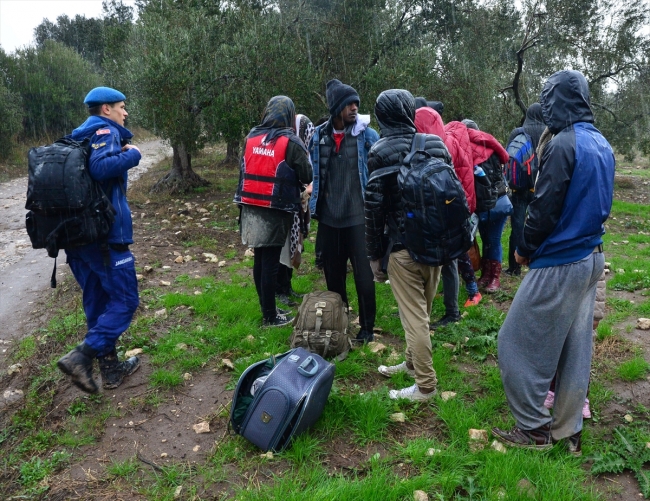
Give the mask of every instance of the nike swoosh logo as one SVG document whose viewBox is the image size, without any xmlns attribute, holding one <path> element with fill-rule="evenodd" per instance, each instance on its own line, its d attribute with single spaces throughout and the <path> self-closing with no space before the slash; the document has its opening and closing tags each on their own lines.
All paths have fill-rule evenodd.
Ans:
<svg viewBox="0 0 650 501">
<path fill-rule="evenodd" d="M 445 202 L 446 204 L 450 204 L 455 200 L 455 196 L 453 199 L 449 200 L 445 200 Z"/>
</svg>

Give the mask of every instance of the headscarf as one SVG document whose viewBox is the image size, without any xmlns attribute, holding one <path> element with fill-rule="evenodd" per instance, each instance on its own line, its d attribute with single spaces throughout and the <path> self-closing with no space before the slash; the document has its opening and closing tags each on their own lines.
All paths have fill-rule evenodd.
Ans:
<svg viewBox="0 0 650 501">
<path fill-rule="evenodd" d="M 275 142 L 278 137 L 285 136 L 300 146 L 306 152 L 306 147 L 294 131 L 295 111 L 295 107 L 293 102 L 289 97 L 280 95 L 271 98 L 267 104 L 264 111 L 261 124 L 251 129 L 247 137 L 250 138 L 265 134 L 266 135 L 265 142 L 267 144 Z"/>
</svg>

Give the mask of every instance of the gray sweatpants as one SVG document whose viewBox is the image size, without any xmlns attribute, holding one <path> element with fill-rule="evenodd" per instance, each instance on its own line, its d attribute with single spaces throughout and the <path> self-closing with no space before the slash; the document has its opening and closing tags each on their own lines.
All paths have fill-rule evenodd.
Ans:
<svg viewBox="0 0 650 501">
<path fill-rule="evenodd" d="M 588 387 L 592 352 L 592 324 L 596 285 L 604 267 L 604 254 L 594 253 L 579 261 L 565 265 L 530 270 L 521 283 L 498 335 L 498 350 L 499 366 L 508 404 L 519 428 L 530 430 L 551 423 L 551 435 L 555 441 L 571 436 L 582 429 L 582 410 Z M 543 404 L 551 382 L 556 373 L 554 412 L 552 417 Z"/>
</svg>

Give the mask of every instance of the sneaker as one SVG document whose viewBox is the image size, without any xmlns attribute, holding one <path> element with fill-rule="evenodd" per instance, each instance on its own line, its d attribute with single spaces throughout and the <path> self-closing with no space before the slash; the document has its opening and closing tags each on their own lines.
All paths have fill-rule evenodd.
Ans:
<svg viewBox="0 0 650 501">
<path fill-rule="evenodd" d="M 264 327 L 280 327 L 285 326 L 289 324 L 293 321 L 293 317 L 287 314 L 282 314 L 278 313 L 275 318 L 270 320 L 264 319 L 263 324 Z"/>
<path fill-rule="evenodd" d="M 99 366 L 102 377 L 103 389 L 113 389 L 119 387 L 123 382 L 124 378 L 133 374 L 140 366 L 140 360 L 136 355 L 122 362 L 120 362 L 114 349 L 111 353 L 103 357 L 98 357 Z"/>
<path fill-rule="evenodd" d="M 544 405 L 544 407 L 548 409 L 552 409 L 554 405 L 554 392 L 549 390 L 543 405 Z"/>
<path fill-rule="evenodd" d="M 84 392 L 89 393 L 97 393 L 98 387 L 93 378 L 92 372 L 93 364 L 93 358 L 84 352 L 84 345 L 81 344 L 58 360 L 57 365 L 60 370 L 65 374 L 71 377 L 71 382 Z"/>
<path fill-rule="evenodd" d="M 284 294 L 276 294 L 276 300 L 290 307 L 292 307 L 297 306 L 297 302 L 292 300 L 288 295 Z"/>
<path fill-rule="evenodd" d="M 392 366 L 388 366 L 382 365 L 378 367 L 378 371 L 383 375 L 387 377 L 390 377 L 395 374 L 401 373 L 405 373 L 412 377 L 415 377 L 415 369 L 409 369 L 406 364 L 406 361 L 405 361 L 397 365 Z"/>
<path fill-rule="evenodd" d="M 437 390 L 434 389 L 432 392 L 426 394 L 421 392 L 416 383 L 412 386 L 399 390 L 389 390 L 389 397 L 392 399 L 404 399 L 414 401 L 424 401 L 428 400 L 432 398 L 437 394 Z"/>
<path fill-rule="evenodd" d="M 460 314 L 453 315 L 449 315 L 445 315 L 438 321 L 430 324 L 430 330 L 434 330 L 437 328 L 445 326 L 451 323 L 459 322 L 461 318 Z"/>
<path fill-rule="evenodd" d="M 472 306 L 478 305 L 482 298 L 482 296 L 479 291 L 471 297 L 469 297 L 464 305 L 465 308 Z"/>
<path fill-rule="evenodd" d="M 590 409 L 589 399 L 587 398 L 586 398 L 583 406 L 582 413 L 583 419 L 591 419 L 592 415 Z"/>
<path fill-rule="evenodd" d="M 550 435 L 550 425 L 546 425 L 533 430 L 524 430 L 518 427 L 514 427 L 511 431 L 506 431 L 495 427 L 491 430 L 496 439 L 505 445 L 513 447 L 540 450 L 550 449 L 553 445 Z"/>
<path fill-rule="evenodd" d="M 291 314 L 291 311 L 289 310 L 285 310 L 278 307 L 276 307 L 276 314 L 287 315 Z"/>
</svg>

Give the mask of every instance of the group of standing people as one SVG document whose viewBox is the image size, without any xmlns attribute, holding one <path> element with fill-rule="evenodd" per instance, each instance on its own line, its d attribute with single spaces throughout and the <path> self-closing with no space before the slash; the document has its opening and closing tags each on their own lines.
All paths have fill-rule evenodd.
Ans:
<svg viewBox="0 0 650 501">
<path fill-rule="evenodd" d="M 360 322 L 359 341 L 372 341 L 376 310 L 374 282 L 389 281 L 396 300 L 406 340 L 405 362 L 377 368 L 385 377 L 404 372 L 416 380 L 413 386 L 388 391 L 390 398 L 423 401 L 435 396 L 438 382 L 432 361 L 430 318 L 432 303 L 442 276 L 446 314 L 435 326 L 460 320 L 458 302 L 459 272 L 467 288 L 466 308 L 481 301 L 480 287 L 491 293 L 499 289 L 502 258 L 501 237 L 508 215 L 513 225 L 508 250 L 508 274 L 520 275 L 522 265 L 530 268 L 519 289 L 498 337 L 499 363 L 507 399 L 517 425 L 511 430 L 493 429 L 496 438 L 513 447 L 545 448 L 566 438 L 571 452 L 579 453 L 583 405 L 588 389 L 596 285 L 603 272 L 602 235 L 613 197 L 614 156 L 610 146 L 594 126 L 587 84 L 582 73 L 562 70 L 548 78 L 539 100 L 528 109 L 523 126 L 513 131 L 509 141 L 524 129 L 538 153 L 539 173 L 533 189 L 510 191 L 502 170 L 509 160 L 507 149 L 470 119 L 443 124 L 440 103 L 433 105 L 403 89 L 386 90 L 377 97 L 374 110 L 381 134 L 369 127 L 369 116 L 359 115 L 360 98 L 355 89 L 335 79 L 328 82 L 326 92 L 330 118 L 315 129 L 310 141 L 300 144 L 291 125 L 295 114 L 291 100 L 279 95 L 270 101 L 261 124 L 249 133 L 237 197 L 244 195 L 247 169 L 253 154 L 271 155 L 253 148 L 265 148 L 286 135 L 296 154 L 285 162 L 293 171 L 291 193 L 279 196 L 288 185 L 278 180 L 264 180 L 274 186 L 266 210 L 242 207 L 242 235 L 244 243 L 252 244 L 251 222 L 274 211 L 295 210 L 301 189 L 310 191 L 309 212 L 319 222 L 316 245 L 328 290 L 338 292 L 347 304 L 346 267 L 351 263 L 359 304 Z M 483 244 L 480 277 L 477 281 L 468 253 L 442 266 L 430 266 L 416 260 L 405 243 L 402 204 L 397 173 L 386 168 L 402 163 L 412 150 L 416 134 L 423 134 L 420 150 L 454 168 Z M 266 325 L 285 325 L 290 318 L 275 307 L 263 281 L 273 282 L 278 251 L 261 263 L 268 250 L 256 251 L 255 265 L 270 271 L 254 272 Z M 276 247 L 285 243 L 287 223 L 267 232 Z M 268 121 L 277 101 L 285 103 L 283 120 Z M 292 203 L 281 207 L 272 204 L 283 197 Z M 548 397 L 554 396 L 554 415 L 549 414 Z M 288 216 L 276 214 L 277 222 Z M 272 131 L 271 124 L 285 132 Z"/>
<path fill-rule="evenodd" d="M 613 199 L 614 157 L 611 147 L 593 124 L 588 85 L 582 73 L 562 70 L 549 77 L 536 104 L 529 107 L 523 129 L 531 136 L 540 162 L 534 190 L 513 191 L 509 197 L 501 166 L 508 161 L 508 151 L 470 120 L 442 124 L 440 103 L 430 103 L 402 89 L 385 90 L 377 98 L 374 110 L 381 134 L 369 127 L 370 116 L 359 114 L 360 98 L 355 89 L 335 79 L 327 83 L 326 94 L 330 118 L 315 128 L 305 116 L 296 115 L 294 104 L 287 96 L 274 96 L 267 104 L 261 122 L 246 137 L 235 201 L 241 208 L 241 236 L 244 244 L 255 249 L 253 274 L 265 327 L 288 325 L 293 317 L 275 305 L 279 282 L 290 289 L 290 266 L 299 262 L 300 245 L 310 216 L 318 220 L 317 247 L 328 290 L 339 293 L 347 305 L 346 277 L 350 261 L 358 298 L 360 322 L 359 342 L 372 342 L 376 312 L 375 281 L 385 281 L 388 275 L 406 337 L 406 358 L 401 364 L 377 368 L 385 377 L 404 372 L 416 380 L 413 386 L 388 392 L 390 397 L 421 401 L 435 396 L 438 382 L 432 361 L 430 318 L 432 303 L 442 276 L 446 314 L 438 325 L 458 320 L 459 271 L 466 285 L 469 307 L 479 303 L 481 284 L 488 292 L 498 290 L 502 256 L 500 239 L 507 216 L 512 215 L 507 274 L 519 275 L 524 264 L 530 268 L 516 294 L 498 338 L 499 365 L 507 400 L 517 425 L 511 430 L 493 429 L 496 438 L 511 446 L 544 449 L 565 438 L 572 453 L 580 453 L 583 405 L 588 389 L 597 284 L 603 275 L 602 237 Z M 132 135 L 125 127 L 125 96 L 114 88 L 95 88 L 85 97 L 91 117 L 71 134 L 73 139 L 90 141 L 89 172 L 103 186 L 117 213 L 105 250 L 94 244 L 66 251 L 71 270 L 82 289 L 88 330 L 85 341 L 58 361 L 58 366 L 82 390 L 91 393 L 99 390 L 92 376 L 93 359 L 98 358 L 105 388 L 115 388 L 141 365 L 137 356 L 120 362 L 115 347 L 119 335 L 128 328 L 138 304 L 134 259 L 128 247 L 133 243 L 130 212 L 126 198 L 126 173 L 140 161 L 140 151 L 129 143 Z M 483 245 L 481 276 L 477 281 L 467 253 L 441 267 L 424 264 L 407 248 L 398 174 L 385 168 L 404 162 L 418 133 L 422 153 L 453 168 L 467 200 L 467 213 L 475 213 Z M 553 389 L 553 416 L 548 411 L 549 389 Z"/>
</svg>

